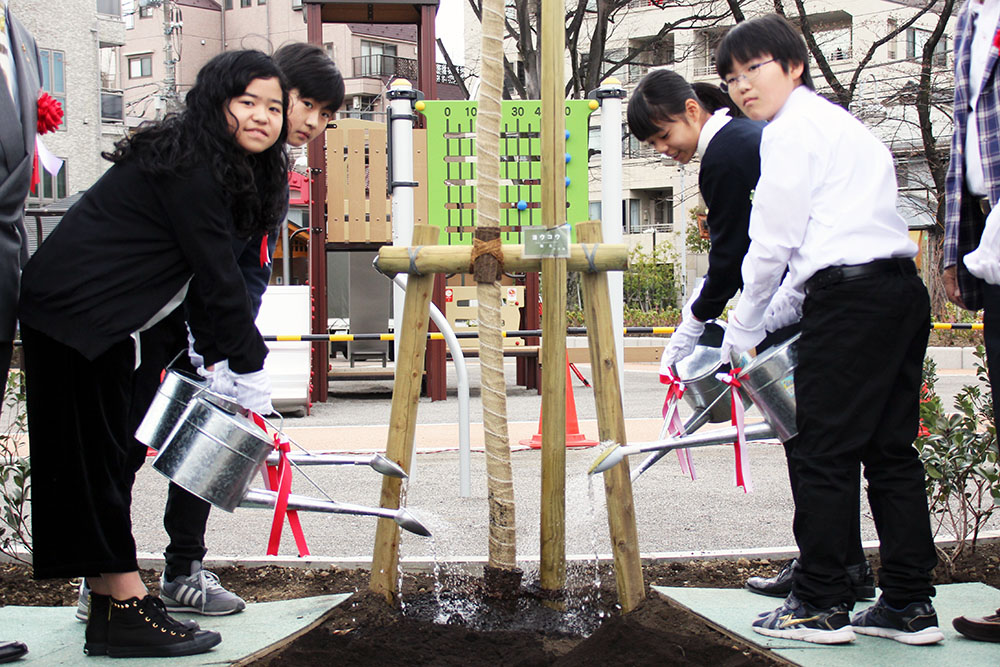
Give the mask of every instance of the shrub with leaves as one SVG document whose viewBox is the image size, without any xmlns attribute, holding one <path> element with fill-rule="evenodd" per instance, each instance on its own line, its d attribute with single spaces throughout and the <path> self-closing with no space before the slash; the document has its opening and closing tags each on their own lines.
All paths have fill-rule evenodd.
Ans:
<svg viewBox="0 0 1000 667">
<path fill-rule="evenodd" d="M 677 307 L 680 292 L 677 280 L 676 254 L 668 243 L 660 243 L 647 252 L 637 247 L 630 252 L 629 267 L 624 273 L 623 282 L 624 301 L 626 305 L 643 311 L 660 310 Z"/>
<path fill-rule="evenodd" d="M 994 503 L 1000 499 L 997 443 L 991 392 L 976 385 L 965 385 L 956 396 L 954 404 L 957 413 L 945 413 L 941 398 L 935 393 L 936 365 L 929 357 L 924 363 L 924 381 L 920 409 L 921 425 L 916 444 L 926 471 L 926 488 L 935 536 L 944 528 L 957 542 L 951 550 L 938 550 L 948 567 L 960 555 L 967 545 L 975 549 L 979 534 L 995 509 Z M 989 383 L 984 348 L 980 345 L 976 350 L 978 379 L 989 388 Z"/>
<path fill-rule="evenodd" d="M 24 553 L 31 553 L 30 530 L 28 513 L 30 498 L 30 463 L 26 449 L 27 420 L 26 416 L 23 373 L 14 370 L 8 377 L 3 400 L 3 411 L 0 420 L 3 426 L 0 436 L 0 552 L 15 560 L 27 563 Z"/>
</svg>

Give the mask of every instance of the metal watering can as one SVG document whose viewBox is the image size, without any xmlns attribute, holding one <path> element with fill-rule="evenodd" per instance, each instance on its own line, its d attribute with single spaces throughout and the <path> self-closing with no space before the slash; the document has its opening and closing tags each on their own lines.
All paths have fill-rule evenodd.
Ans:
<svg viewBox="0 0 1000 667">
<path fill-rule="evenodd" d="M 744 429 L 744 436 L 747 441 L 777 438 L 785 442 L 797 434 L 795 419 L 794 371 L 797 363 L 796 345 L 799 338 L 797 334 L 785 342 L 754 358 L 744 355 L 732 360 L 734 367 L 742 367 L 737 377 L 741 382 L 740 395 L 757 406 L 764 418 L 765 423 L 750 425 Z M 657 457 L 675 449 L 699 447 L 732 443 L 737 436 L 735 427 L 702 434 L 690 434 L 675 438 L 623 446 L 619 445 L 608 449 L 595 460 L 588 472 L 593 474 L 610 469 L 628 455 L 651 452 Z M 685 431 L 691 431 L 695 429 L 685 425 Z M 645 461 L 641 470 L 648 468 Z"/>
<path fill-rule="evenodd" d="M 138 441 L 159 450 L 151 466 L 189 492 L 228 512 L 234 511 L 236 507 L 274 507 L 277 499 L 275 492 L 249 488 L 253 478 L 267 460 L 277 463 L 279 455 L 267 433 L 240 413 L 237 404 L 208 391 L 204 379 L 171 368 L 167 373 L 135 435 Z M 288 498 L 288 510 L 295 510 L 384 517 L 394 520 L 401 528 L 422 536 L 431 535 L 426 527 L 404 508 L 394 510 L 346 504 L 291 494 Z M 407 475 L 398 465 L 378 454 L 360 457 L 322 454 L 295 453 L 287 455 L 292 464 L 365 464 L 385 475 L 403 478 Z"/>
</svg>

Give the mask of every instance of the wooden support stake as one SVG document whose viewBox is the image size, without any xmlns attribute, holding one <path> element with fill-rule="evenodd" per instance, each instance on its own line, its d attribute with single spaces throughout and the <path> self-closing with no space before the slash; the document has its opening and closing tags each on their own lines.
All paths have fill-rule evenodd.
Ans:
<svg viewBox="0 0 1000 667">
<path fill-rule="evenodd" d="M 542 376 L 542 413 L 540 539 L 540 587 L 545 591 L 560 591 L 564 588 L 566 574 L 565 551 L 566 382 L 566 261 L 562 259 L 544 259 L 542 263 L 542 292 L 543 296 L 542 317 L 543 344 L 541 350 Z"/>
<path fill-rule="evenodd" d="M 566 293 L 567 261 L 563 259 L 542 259 L 542 314 L 543 344 L 541 353 L 542 369 L 542 456 L 540 561 L 540 585 L 544 591 L 561 591 L 565 585 L 565 493 L 566 339 Z M 552 228 L 566 223 L 565 148 L 565 0 L 541 0 L 541 33 L 541 112 L 540 123 L 541 165 L 541 213 L 544 226 Z"/>
<path fill-rule="evenodd" d="M 386 456 L 409 474 L 413 451 L 417 412 L 424 361 L 434 273 L 421 274 L 408 277 L 402 322 L 395 328 L 400 337 L 396 366 L 386 450 Z M 396 592 L 400 529 L 392 519 L 380 518 L 377 524 L 370 579 L 370 589 L 383 595 L 391 603 Z M 402 480 L 385 475 L 382 485 L 380 507 L 392 509 L 399 509 Z M 438 243 L 439 229 L 428 225 L 414 225 L 413 243 L 417 246 Z"/>
<path fill-rule="evenodd" d="M 626 444 L 625 424 L 611 312 L 610 292 L 606 272 L 582 273 L 581 283 L 587 327 L 600 441 Z M 645 596 L 639 549 L 632 488 L 628 459 L 624 458 L 618 465 L 604 473 L 607 509 L 620 605 L 625 614 L 633 610 Z M 602 236 L 600 224 L 595 222 L 577 224 L 577 238 L 582 243 L 600 243 Z"/>
</svg>

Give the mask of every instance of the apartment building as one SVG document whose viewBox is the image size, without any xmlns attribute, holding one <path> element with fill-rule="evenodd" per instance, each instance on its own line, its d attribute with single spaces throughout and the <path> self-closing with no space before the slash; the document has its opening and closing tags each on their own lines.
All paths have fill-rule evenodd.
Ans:
<svg viewBox="0 0 1000 667">
<path fill-rule="evenodd" d="M 49 150 L 65 161 L 58 173 L 52 174 L 41 167 L 41 181 L 37 192 L 29 195 L 28 207 L 38 207 L 88 188 L 110 164 L 99 156 L 101 152 L 112 148 L 115 141 L 123 135 L 123 90 L 118 68 L 118 51 L 125 42 L 125 27 L 119 0 L 62 0 L 58 3 L 33 0 L 9 0 L 11 10 L 33 35 L 40 50 L 44 90 L 62 103 L 65 114 L 63 125 L 56 131 L 44 136 L 43 141 Z"/>
<path fill-rule="evenodd" d="M 808 0 L 805 4 L 809 25 L 821 50 L 838 80 L 849 88 L 856 77 L 849 108 L 889 146 L 895 156 L 900 189 L 899 210 L 915 230 L 931 224 L 937 203 L 923 150 L 923 142 L 914 104 L 923 48 L 938 21 L 938 14 L 928 13 L 868 54 L 872 46 L 906 23 L 928 4 L 919 0 Z M 643 49 L 634 63 L 619 67 L 602 62 L 603 71 L 620 80 L 629 94 L 642 76 L 652 68 L 666 67 L 676 70 L 688 80 L 718 82 L 713 55 L 720 40 L 735 23 L 727 3 L 695 0 L 683 5 L 652 0 L 631 0 L 607 28 L 605 59 L 620 62 L 629 51 L 642 44 Z M 631 243 L 645 246 L 669 242 L 683 258 L 685 233 L 703 204 L 697 188 L 698 163 L 682 165 L 660 156 L 628 135 L 625 125 L 623 150 L 622 198 L 624 230 Z M 933 55 L 932 92 L 936 105 L 931 114 L 934 135 L 946 151 L 951 133 L 949 114 L 953 92 L 951 20 Z M 590 197 L 592 217 L 600 217 L 601 179 L 599 166 L 598 111 L 592 116 Z M 466 11 L 466 64 L 474 73 L 478 68 L 478 21 L 468 7 Z M 747 18 L 774 11 L 774 3 L 755 0 L 739 4 Z M 819 93 L 831 96 L 835 94 L 813 60 L 809 66 Z M 512 40 L 508 39 L 504 46 L 518 73 L 524 72 Z M 666 25 L 678 26 L 647 44 Z M 787 1 L 785 10 L 795 22 L 795 6 Z M 701 269 L 690 266 L 686 268 L 690 281 Z M 584 54 L 589 45 L 581 42 L 576 51 Z M 579 3 L 567 3 L 567 11 L 573 11 Z M 514 6 L 508 3 L 509 20 Z M 572 71 L 567 61 L 567 78 Z"/>
<path fill-rule="evenodd" d="M 286 43 L 308 40 L 302 0 L 123 0 L 126 46 L 122 49 L 120 67 L 125 79 L 125 120 L 130 126 L 155 117 L 172 104 L 179 102 L 193 83 L 197 72 L 208 59 L 224 50 L 253 48 L 270 53 Z M 385 106 L 383 94 L 389 81 L 398 76 L 417 81 L 417 31 L 414 25 L 331 24 L 323 25 L 323 45 L 345 76 L 346 98 L 341 115 L 381 121 Z"/>
</svg>

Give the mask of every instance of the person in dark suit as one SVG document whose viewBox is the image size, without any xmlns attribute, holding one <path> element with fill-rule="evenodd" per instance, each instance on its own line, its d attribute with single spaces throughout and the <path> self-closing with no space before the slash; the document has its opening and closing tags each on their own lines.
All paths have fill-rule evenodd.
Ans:
<svg viewBox="0 0 1000 667">
<path fill-rule="evenodd" d="M 211 306 L 207 321 L 233 373 L 235 399 L 243 408 L 259 413 L 270 413 L 270 383 L 262 366 L 268 350 L 254 324 L 247 290 L 231 248 L 234 239 L 270 226 L 281 210 L 287 188 L 287 156 L 283 148 L 288 90 L 279 69 L 268 56 L 256 51 L 228 51 L 213 58 L 199 72 L 182 112 L 141 128 L 104 156 L 115 164 L 71 208 L 24 268 L 19 309 L 23 345 L 32 468 L 33 569 L 36 579 L 86 576 L 92 594 L 84 648 L 89 655 L 168 657 L 206 652 L 221 641 L 220 635 L 173 620 L 159 597 L 149 595 L 139 575 L 130 514 L 135 445 L 129 422 L 135 368 L 140 357 L 136 334 L 155 325 L 181 304 L 190 288 Z"/>
<path fill-rule="evenodd" d="M 21 267 L 27 259 L 27 243 L 23 210 L 31 180 L 35 147 L 37 100 L 41 86 L 38 49 L 32 36 L 11 13 L 5 0 L 0 0 L 0 378 L 5 388 L 9 372 L 16 326 L 16 317 Z M 0 662 L 17 659 L 28 651 L 22 642 L 0 641 Z"/>
<path fill-rule="evenodd" d="M 1000 31 L 1000 0 L 969 0 L 959 9 L 954 37 L 955 58 L 954 116 L 951 160 L 946 180 L 946 203 L 943 281 L 947 297 L 960 308 L 972 310 L 983 309 L 984 339 L 995 414 L 998 383 L 1000 379 L 1000 325 L 996 320 L 1000 315 L 1000 213 L 996 207 L 1000 198 L 1000 137 L 995 130 L 1000 118 L 1000 84 L 997 80 L 998 61 L 997 42 Z M 1000 642 L 1000 610 L 980 617 L 962 616 L 953 619 L 953 625 L 960 633 L 974 640 Z"/>
</svg>

